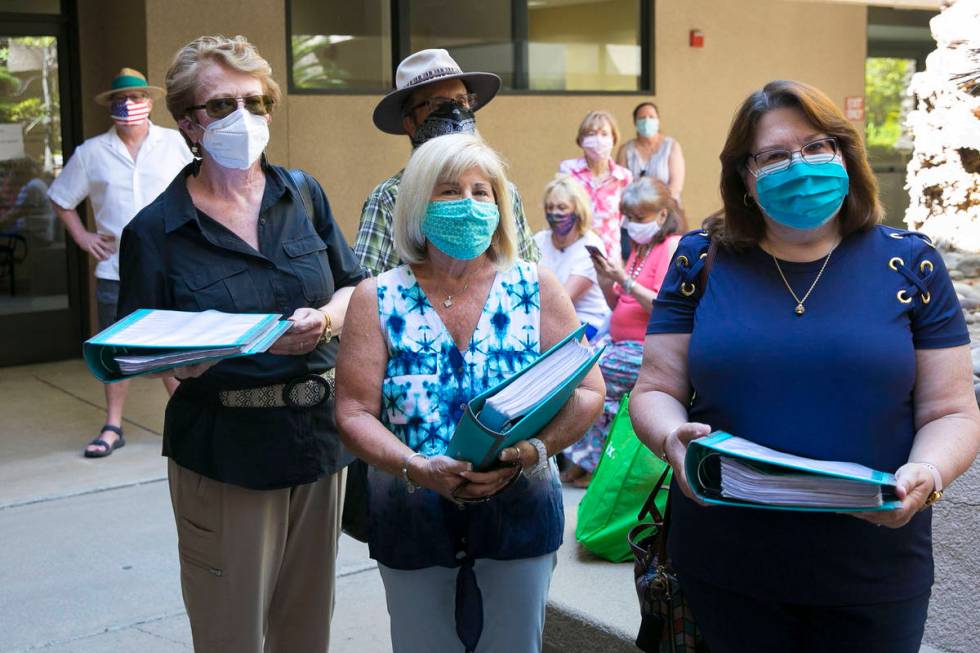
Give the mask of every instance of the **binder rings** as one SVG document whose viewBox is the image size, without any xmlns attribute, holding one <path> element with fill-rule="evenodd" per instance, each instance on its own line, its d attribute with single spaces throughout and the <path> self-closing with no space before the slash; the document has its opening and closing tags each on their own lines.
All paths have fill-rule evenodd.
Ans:
<svg viewBox="0 0 980 653">
<path fill-rule="evenodd" d="M 817 512 L 855 512 L 892 510 L 901 507 L 901 501 L 894 496 L 895 476 L 854 463 L 816 460 L 777 451 L 719 430 L 705 437 L 693 440 L 689 443 L 685 461 L 686 476 L 693 493 L 705 503 L 729 506 L 763 509 Z"/>
<path fill-rule="evenodd" d="M 591 353 L 572 373 L 552 386 L 529 411 L 509 422 L 500 425 L 501 417 L 495 410 L 485 417 L 497 425 L 497 429 L 489 427 L 481 414 L 488 400 L 529 373 L 571 341 L 580 341 L 586 327 L 581 326 L 543 354 L 525 369 L 469 401 L 449 444 L 446 455 L 457 459 L 470 461 L 478 471 L 492 467 L 503 449 L 518 442 L 535 436 L 552 420 L 565 404 L 590 370 L 598 360 L 604 348 L 590 349 Z"/>
</svg>

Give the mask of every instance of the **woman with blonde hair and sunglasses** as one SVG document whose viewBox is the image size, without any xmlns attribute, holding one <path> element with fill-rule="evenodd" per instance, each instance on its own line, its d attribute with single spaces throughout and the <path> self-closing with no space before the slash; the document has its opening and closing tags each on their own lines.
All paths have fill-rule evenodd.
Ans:
<svg viewBox="0 0 980 653">
<path fill-rule="evenodd" d="M 541 354 L 579 326 L 574 309 L 557 279 L 547 270 L 517 259 L 516 227 L 503 166 L 495 152 L 474 135 L 455 134 L 435 138 L 418 147 L 406 167 L 394 211 L 395 245 L 404 264 L 358 285 L 347 318 L 359 327 L 345 337 L 338 364 L 338 418 L 345 444 L 370 465 L 370 553 L 378 562 L 390 617 L 393 650 L 399 653 L 426 653 L 432 651 L 540 651 L 547 593 L 563 531 L 562 493 L 552 456 L 580 436 L 600 411 L 603 388 L 598 370 L 594 368 L 553 420 L 536 435 L 504 449 L 497 467 L 481 472 L 445 454 L 467 401 L 530 365 Z"/>
<path fill-rule="evenodd" d="M 327 651 L 334 598 L 334 575 L 344 460 L 335 424 L 332 396 L 336 343 L 354 285 L 365 277 L 333 218 L 323 189 L 309 175 L 268 164 L 263 154 L 269 139 L 269 124 L 281 94 L 267 63 L 244 37 L 198 37 L 178 52 L 166 77 L 167 105 L 197 159 L 175 178 L 168 188 L 130 223 L 122 235 L 120 316 L 139 308 L 284 314 L 293 325 L 266 353 L 172 370 L 180 384 L 167 406 L 163 443 L 177 528 L 182 588 L 196 651 L 255 653 Z"/>
</svg>

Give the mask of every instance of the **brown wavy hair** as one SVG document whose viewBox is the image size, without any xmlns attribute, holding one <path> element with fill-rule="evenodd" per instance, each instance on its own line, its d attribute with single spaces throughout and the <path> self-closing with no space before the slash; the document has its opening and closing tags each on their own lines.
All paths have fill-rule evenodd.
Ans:
<svg viewBox="0 0 980 653">
<path fill-rule="evenodd" d="M 758 204 L 750 198 L 746 199 L 747 190 L 743 178 L 760 118 L 769 112 L 781 108 L 797 108 L 816 129 L 837 139 L 849 178 L 849 191 L 841 208 L 838 219 L 841 236 L 869 229 L 882 220 L 883 210 L 878 198 L 878 184 L 869 164 L 862 136 L 829 97 L 817 88 L 798 81 L 779 80 L 770 82 L 752 94 L 742 103 L 733 120 L 720 158 L 722 166 L 720 186 L 724 209 L 706 219 L 704 226 L 720 243 L 734 249 L 743 249 L 757 244 L 765 235 L 765 222 Z"/>
</svg>

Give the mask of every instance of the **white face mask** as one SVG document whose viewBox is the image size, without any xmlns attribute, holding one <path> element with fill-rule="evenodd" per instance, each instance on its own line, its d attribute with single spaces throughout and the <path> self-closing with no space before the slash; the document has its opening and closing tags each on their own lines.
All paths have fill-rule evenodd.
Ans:
<svg viewBox="0 0 980 653">
<path fill-rule="evenodd" d="M 244 170 L 249 168 L 260 156 L 269 142 L 269 131 L 266 117 L 250 113 L 243 107 L 239 107 L 235 112 L 204 127 L 204 133 L 201 144 L 218 164 L 224 167 Z"/>
<path fill-rule="evenodd" d="M 631 240 L 640 245 L 648 244 L 660 230 L 660 225 L 655 221 L 644 223 L 640 223 L 632 221 L 626 222 L 626 229 Z"/>
</svg>

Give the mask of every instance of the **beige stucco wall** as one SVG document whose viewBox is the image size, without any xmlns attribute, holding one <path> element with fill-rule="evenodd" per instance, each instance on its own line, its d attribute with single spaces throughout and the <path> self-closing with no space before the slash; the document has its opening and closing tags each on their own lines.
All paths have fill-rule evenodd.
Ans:
<svg viewBox="0 0 980 653">
<path fill-rule="evenodd" d="M 865 46 L 865 10 L 861 7 L 780 0 L 686 0 L 655 3 L 655 46 L 656 100 L 661 108 L 664 131 L 680 140 L 687 159 L 688 175 L 683 197 L 690 219 L 696 222 L 717 207 L 717 156 L 733 111 L 745 95 L 771 78 L 789 77 L 812 82 L 841 104 L 846 95 L 862 95 Z M 401 167 L 409 154 L 408 139 L 384 135 L 373 127 L 370 116 L 379 95 L 290 96 L 274 117 L 269 153 L 273 161 L 306 168 L 324 184 L 345 233 L 353 237 L 363 199 L 377 182 Z M 626 95 L 502 95 L 478 113 L 479 130 L 509 160 L 511 175 L 525 198 L 533 226 L 544 224 L 538 207 L 540 193 L 561 159 L 577 155 L 574 137 L 579 120 L 589 109 L 604 108 L 613 112 L 628 137 L 632 132 L 630 113 L 637 102 L 648 96 Z M 202 33 L 245 34 L 258 46 L 284 87 L 286 79 L 286 36 L 283 4 L 259 0 L 145 0 L 147 65 L 151 79 L 161 81 L 176 49 Z M 703 30 L 707 42 L 703 49 L 688 48 L 688 31 L 695 28 Z M 156 122 L 173 125 L 161 105 L 153 112 Z M 804 44 L 823 44 L 818 49 Z"/>
</svg>

